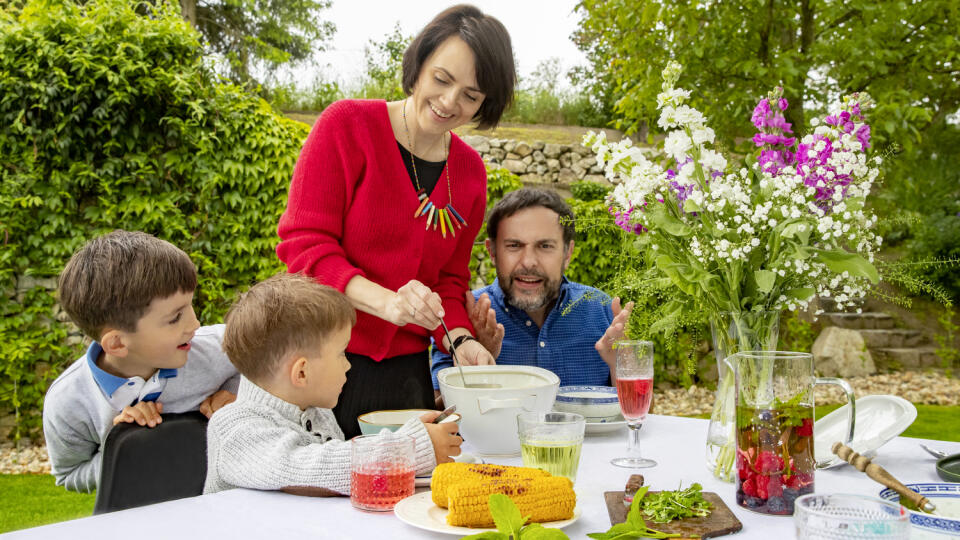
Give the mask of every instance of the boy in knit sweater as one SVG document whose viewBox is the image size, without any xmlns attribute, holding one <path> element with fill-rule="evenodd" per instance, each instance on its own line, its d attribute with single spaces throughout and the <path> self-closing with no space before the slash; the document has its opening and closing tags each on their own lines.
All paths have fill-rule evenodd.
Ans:
<svg viewBox="0 0 960 540">
<path fill-rule="evenodd" d="M 80 329 L 93 340 L 85 355 L 68 367 L 50 386 L 44 399 L 43 422 L 45 439 L 56 483 L 70 490 L 88 492 L 98 487 L 102 445 L 114 425 L 124 422 L 154 427 L 162 421 L 161 414 L 199 410 L 209 417 L 213 411 L 234 399 L 240 376 L 221 350 L 223 325 L 200 327 L 191 304 L 197 281 L 196 269 L 187 254 L 173 245 L 144 233 L 118 230 L 87 242 L 69 261 L 59 278 L 59 299 L 62 307 Z"/>
<path fill-rule="evenodd" d="M 238 487 L 316 495 L 347 495 L 350 491 L 351 443 L 345 439 L 331 410 L 336 404 L 350 366 L 345 353 L 357 315 L 346 296 L 303 275 L 283 273 L 261 282 L 242 295 L 227 313 L 224 350 L 242 375 L 237 400 L 214 414 L 208 426 L 208 469 L 204 492 L 211 493 Z M 430 424 L 440 412 L 433 412 L 407 422 L 397 432 L 414 437 L 417 473 L 430 472 L 437 463 L 451 461 L 451 455 L 458 455 L 462 439 L 456 435 L 456 423 Z"/>
</svg>

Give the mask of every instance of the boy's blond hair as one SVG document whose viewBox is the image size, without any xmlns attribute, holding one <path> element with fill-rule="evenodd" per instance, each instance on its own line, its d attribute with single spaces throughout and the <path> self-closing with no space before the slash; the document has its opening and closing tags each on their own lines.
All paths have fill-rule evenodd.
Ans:
<svg viewBox="0 0 960 540">
<path fill-rule="evenodd" d="M 89 241 L 73 255 L 59 276 L 58 287 L 60 304 L 77 326 L 92 339 L 97 340 L 109 329 L 136 332 L 138 323 L 153 300 L 166 298 L 179 292 L 193 292 L 197 286 L 197 274 L 195 266 L 185 252 L 168 242 L 142 232 L 116 230 Z"/>
<path fill-rule="evenodd" d="M 252 381 L 262 381 L 270 378 L 285 357 L 291 354 L 313 352 L 335 331 L 356 324 L 356 314 L 354 308 L 342 293 L 301 274 L 281 273 L 255 285 L 239 297 L 227 313 L 223 349 L 239 372 Z"/>
</svg>

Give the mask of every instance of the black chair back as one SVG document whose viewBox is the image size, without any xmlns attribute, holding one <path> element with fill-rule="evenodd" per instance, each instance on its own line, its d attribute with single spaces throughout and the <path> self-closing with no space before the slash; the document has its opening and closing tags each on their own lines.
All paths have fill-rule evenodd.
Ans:
<svg viewBox="0 0 960 540">
<path fill-rule="evenodd" d="M 127 423 L 117 425 L 110 432 L 104 444 L 100 478 L 94 510 L 94 515 L 202 494 L 207 469 L 206 446 L 207 419 L 202 413 L 194 412 L 162 415 L 163 422 L 153 428 Z"/>
</svg>

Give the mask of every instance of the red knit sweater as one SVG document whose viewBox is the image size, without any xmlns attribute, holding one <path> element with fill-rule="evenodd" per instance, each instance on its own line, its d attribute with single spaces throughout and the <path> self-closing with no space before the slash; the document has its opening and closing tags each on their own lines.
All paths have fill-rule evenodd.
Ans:
<svg viewBox="0 0 960 540">
<path fill-rule="evenodd" d="M 316 122 L 303 147 L 294 170 L 287 207 L 279 222 L 277 254 L 291 272 L 303 272 L 343 292 L 349 280 L 358 274 L 393 291 L 415 278 L 442 297 L 446 326 L 471 328 L 464 304 L 464 291 L 468 290 L 470 252 L 483 220 L 486 203 L 486 170 L 479 154 L 452 134 L 447 163 L 454 207 L 469 224 L 443 239 L 440 230 L 425 230 L 426 219 L 412 217 L 420 204 L 398 148 L 389 119 L 385 100 L 343 100 L 330 105 Z M 429 343 L 429 331 L 417 325 L 398 326 L 360 311 L 347 350 L 376 360 L 425 350 Z M 442 209 L 448 204 L 447 176 L 445 171 L 429 198 Z M 437 343 L 442 343 L 442 326 L 432 333 Z"/>
</svg>

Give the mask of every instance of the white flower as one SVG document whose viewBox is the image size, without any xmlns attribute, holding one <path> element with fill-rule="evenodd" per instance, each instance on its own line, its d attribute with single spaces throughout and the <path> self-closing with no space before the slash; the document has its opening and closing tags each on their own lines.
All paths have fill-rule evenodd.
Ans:
<svg viewBox="0 0 960 540">
<path fill-rule="evenodd" d="M 693 130 L 692 137 L 694 144 L 699 145 L 703 144 L 705 142 L 714 143 L 715 133 L 711 128 L 707 127 L 702 127 Z"/>
<path fill-rule="evenodd" d="M 668 135 L 664 143 L 664 152 L 678 162 L 683 160 L 687 157 L 687 153 L 691 148 L 691 140 L 683 131 L 675 130 Z"/>
<path fill-rule="evenodd" d="M 658 126 L 665 130 L 675 127 L 677 127 L 676 110 L 673 106 L 664 106 L 658 120 Z"/>
<path fill-rule="evenodd" d="M 675 117 L 678 124 L 685 126 L 699 126 L 705 123 L 705 117 L 697 110 L 686 105 L 677 106 L 675 113 Z"/>
<path fill-rule="evenodd" d="M 702 151 L 700 162 L 703 167 L 709 170 L 718 171 L 722 171 L 726 168 L 727 162 L 725 158 L 719 153 L 709 149 L 706 149 Z"/>
</svg>

